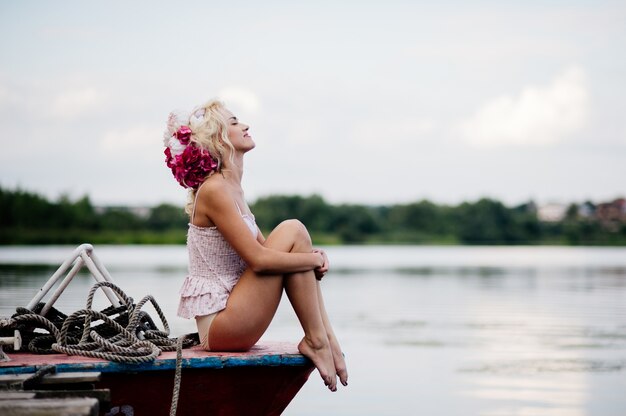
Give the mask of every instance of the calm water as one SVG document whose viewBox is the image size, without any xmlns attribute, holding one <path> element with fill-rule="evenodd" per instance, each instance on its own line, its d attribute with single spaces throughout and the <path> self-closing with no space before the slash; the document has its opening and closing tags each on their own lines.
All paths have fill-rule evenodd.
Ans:
<svg viewBox="0 0 626 416">
<path fill-rule="evenodd" d="M 327 306 L 346 354 L 350 373 L 350 387 L 329 394 L 315 372 L 284 414 L 289 415 L 498 415 L 600 416 L 626 415 L 626 248 L 484 247 L 328 247 L 332 270 L 323 282 Z M 100 246 L 95 250 L 118 284 L 137 300 L 147 294 L 154 295 L 166 314 L 176 335 L 196 330 L 191 322 L 175 317 L 176 293 L 185 275 L 186 255 L 184 247 Z M 26 305 L 60 263 L 71 253 L 74 247 L 20 248 L 0 248 L 0 316 L 9 316 L 17 305 Z M 302 333 L 285 297 L 277 316 L 264 339 L 298 341 Z M 75 279 L 56 305 L 69 313 L 84 306 L 84 298 L 93 281 L 86 272 Z"/>
</svg>

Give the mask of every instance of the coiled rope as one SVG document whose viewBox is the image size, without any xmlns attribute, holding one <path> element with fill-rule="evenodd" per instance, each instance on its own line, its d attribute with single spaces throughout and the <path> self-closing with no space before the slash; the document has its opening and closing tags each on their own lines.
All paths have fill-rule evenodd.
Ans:
<svg viewBox="0 0 626 416">
<path fill-rule="evenodd" d="M 95 283 L 88 294 L 86 307 L 66 316 L 52 307 L 48 314 L 51 320 L 38 314 L 44 304 L 38 304 L 34 311 L 24 308 L 17 308 L 16 313 L 9 319 L 0 320 L 0 331 L 6 328 L 19 329 L 24 340 L 28 342 L 28 351 L 41 354 L 60 353 L 103 359 L 120 363 L 139 364 L 154 361 L 162 351 L 177 351 L 176 372 L 170 416 L 176 415 L 180 385 L 182 362 L 182 349 L 200 344 L 196 334 L 189 334 L 176 338 L 169 338 L 170 329 L 166 319 L 159 305 L 151 295 L 146 295 L 137 305 L 115 284 L 106 281 Z M 123 304 L 116 308 L 110 307 L 102 311 L 92 310 L 93 299 L 97 290 L 106 286 L 117 293 Z M 141 309 L 149 302 L 154 307 L 165 330 L 158 330 L 149 315 Z M 48 334 L 34 331 L 44 329 Z"/>
</svg>

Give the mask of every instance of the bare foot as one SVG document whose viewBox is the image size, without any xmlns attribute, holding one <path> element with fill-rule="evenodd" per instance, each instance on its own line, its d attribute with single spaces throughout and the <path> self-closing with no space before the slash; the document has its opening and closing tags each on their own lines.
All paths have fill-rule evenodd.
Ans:
<svg viewBox="0 0 626 416">
<path fill-rule="evenodd" d="M 330 340 L 330 345 L 333 357 L 334 365 L 337 374 L 342 385 L 347 386 L 348 375 L 347 368 L 344 357 L 338 342 L 335 338 L 335 340 Z"/>
<path fill-rule="evenodd" d="M 302 354 L 311 359 L 318 371 L 326 386 L 332 391 L 336 391 L 336 371 L 335 371 L 333 355 L 329 344 L 321 342 L 317 343 L 310 340 L 305 336 L 298 345 L 298 349 Z"/>
</svg>

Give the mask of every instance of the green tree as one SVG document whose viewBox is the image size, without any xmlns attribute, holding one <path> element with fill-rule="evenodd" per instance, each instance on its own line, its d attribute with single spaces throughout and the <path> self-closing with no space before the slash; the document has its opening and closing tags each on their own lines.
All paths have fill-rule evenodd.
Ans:
<svg viewBox="0 0 626 416">
<path fill-rule="evenodd" d="M 523 239 L 520 235 L 519 231 L 516 226 L 513 214 L 500 202 L 484 198 L 474 203 L 463 203 L 457 207 L 456 214 L 456 223 L 458 235 L 461 241 L 465 243 L 476 244 L 490 244 L 513 243 L 521 241 Z"/>
<path fill-rule="evenodd" d="M 161 204 L 152 208 L 146 222 L 148 228 L 155 230 L 161 231 L 169 229 L 184 229 L 189 221 L 189 218 L 182 208 L 180 207 L 169 204 Z"/>
<path fill-rule="evenodd" d="M 436 205 L 426 199 L 418 202 L 404 205 L 396 205 L 390 208 L 387 214 L 388 228 L 394 230 L 400 229 L 412 232 L 417 235 L 443 235 L 453 233 L 452 215 L 453 211 L 449 207 Z"/>
<path fill-rule="evenodd" d="M 338 205 L 333 211 L 329 224 L 330 229 L 338 234 L 343 242 L 348 243 L 360 243 L 366 241 L 367 238 L 377 233 L 381 228 L 375 215 L 373 209 L 359 205 L 346 205 Z"/>
<path fill-rule="evenodd" d="M 268 231 L 274 228 L 281 222 L 287 219 L 296 218 L 300 220 L 311 230 L 323 231 L 329 229 L 328 220 L 332 210 L 330 206 L 318 195 L 314 195 L 307 197 L 291 195 L 287 196 L 270 196 L 258 199 L 255 203 L 251 204 L 251 208 L 254 213 L 258 224 L 260 228 Z"/>
<path fill-rule="evenodd" d="M 136 231 L 143 227 L 142 220 L 134 214 L 126 209 L 120 208 L 109 208 L 99 215 L 99 221 L 101 229 L 106 230 L 115 230 L 119 231 L 123 230 Z"/>
</svg>

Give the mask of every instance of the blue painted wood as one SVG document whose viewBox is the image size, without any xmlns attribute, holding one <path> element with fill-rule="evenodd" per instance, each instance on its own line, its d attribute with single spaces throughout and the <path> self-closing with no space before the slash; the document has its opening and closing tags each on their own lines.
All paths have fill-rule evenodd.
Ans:
<svg viewBox="0 0 626 416">
<path fill-rule="evenodd" d="M 273 366 L 302 366 L 309 365 L 310 361 L 305 357 L 300 355 L 291 355 L 270 354 L 266 355 L 255 355 L 238 357 L 226 356 L 210 356 L 187 358 L 182 359 L 182 368 L 211 368 L 216 369 L 234 367 Z M 56 363 L 56 372 L 96 371 L 107 373 L 119 373 L 170 370 L 175 369 L 177 359 L 158 359 L 150 363 L 134 364 L 127 364 L 111 362 L 78 362 Z M 0 367 L 0 374 L 22 374 L 35 372 L 42 365 L 25 365 L 23 366 L 14 366 Z"/>
</svg>

